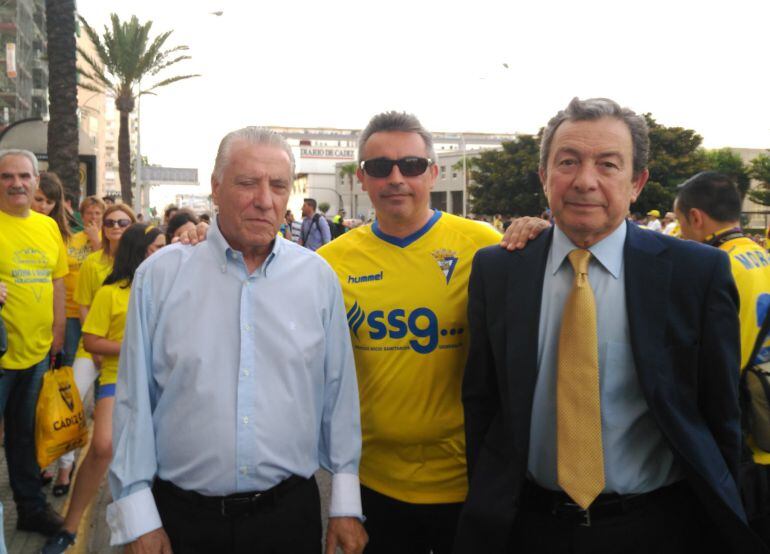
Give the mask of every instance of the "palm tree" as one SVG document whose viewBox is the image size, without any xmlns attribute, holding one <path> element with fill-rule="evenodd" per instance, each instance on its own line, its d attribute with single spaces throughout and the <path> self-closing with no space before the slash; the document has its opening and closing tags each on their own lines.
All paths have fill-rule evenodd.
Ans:
<svg viewBox="0 0 770 554">
<path fill-rule="evenodd" d="M 46 0 L 46 21 L 49 74 L 50 119 L 48 127 L 48 167 L 60 177 L 66 191 L 75 194 L 76 198 L 80 196 L 78 157 L 78 140 L 79 130 L 78 119 L 75 23 L 75 0 Z"/>
<path fill-rule="evenodd" d="M 353 202 L 354 194 L 353 195 L 354 185 L 354 180 L 356 176 L 356 173 L 358 166 L 354 161 L 349 163 L 343 164 L 340 168 L 340 176 L 343 180 L 347 177 L 349 182 L 350 192 L 350 210 L 349 217 L 355 217 Z"/>
<path fill-rule="evenodd" d="M 131 179 L 131 162 L 128 119 L 135 106 L 136 100 L 140 95 L 153 94 L 155 89 L 199 75 L 180 75 L 163 79 L 145 88 L 140 88 L 141 81 L 154 77 L 166 68 L 191 57 L 178 52 L 189 50 L 184 44 L 164 50 L 164 46 L 172 31 L 163 32 L 150 41 L 149 37 L 152 21 L 141 24 L 135 15 L 127 22 L 121 22 L 116 14 L 111 14 L 111 29 L 105 26 L 103 36 L 98 35 L 81 15 L 79 18 L 87 35 L 95 47 L 97 59 L 78 47 L 78 51 L 87 68 L 80 67 L 79 72 L 88 80 L 82 81 L 79 86 L 97 92 L 103 92 L 114 96 L 116 108 L 120 114 L 118 153 L 122 200 L 130 206 L 133 202 Z"/>
</svg>

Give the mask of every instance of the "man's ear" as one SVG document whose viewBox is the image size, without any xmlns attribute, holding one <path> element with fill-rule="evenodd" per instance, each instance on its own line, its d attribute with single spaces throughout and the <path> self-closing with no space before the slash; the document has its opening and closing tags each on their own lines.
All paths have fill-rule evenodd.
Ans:
<svg viewBox="0 0 770 554">
<path fill-rule="evenodd" d="M 218 207 L 218 191 L 220 184 L 216 177 L 212 173 L 211 179 L 211 183 L 212 199 L 214 204 Z"/>
<path fill-rule="evenodd" d="M 364 174 L 363 170 L 359 167 L 356 170 L 356 175 L 358 179 L 361 184 L 362 188 L 363 191 L 367 191 L 367 188 L 365 183 Z"/>
<path fill-rule="evenodd" d="M 690 225 L 698 229 L 702 229 L 705 221 L 703 212 L 696 208 L 691 208 L 687 214 L 687 218 Z"/>
<path fill-rule="evenodd" d="M 641 193 L 649 178 L 649 169 L 644 169 L 640 174 L 638 178 L 633 181 L 633 187 L 631 195 L 631 201 L 632 203 L 636 201 Z"/>
</svg>

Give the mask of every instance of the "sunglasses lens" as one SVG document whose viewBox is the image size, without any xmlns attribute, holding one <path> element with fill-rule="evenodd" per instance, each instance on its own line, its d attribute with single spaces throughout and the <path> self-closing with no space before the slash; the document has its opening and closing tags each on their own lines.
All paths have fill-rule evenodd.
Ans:
<svg viewBox="0 0 770 554">
<path fill-rule="evenodd" d="M 398 160 L 398 166 L 401 173 L 407 177 L 414 177 L 422 174 L 427 170 L 428 164 L 427 158 L 409 157 Z"/>
<path fill-rule="evenodd" d="M 128 227 L 132 222 L 128 219 L 123 219 L 115 220 L 109 219 L 104 221 L 104 226 L 108 228 L 117 227 L 124 228 Z"/>
<path fill-rule="evenodd" d="M 379 158 L 377 159 L 367 160 L 364 164 L 364 171 L 369 175 L 376 178 L 383 178 L 389 176 L 396 161 L 383 158 Z"/>
</svg>

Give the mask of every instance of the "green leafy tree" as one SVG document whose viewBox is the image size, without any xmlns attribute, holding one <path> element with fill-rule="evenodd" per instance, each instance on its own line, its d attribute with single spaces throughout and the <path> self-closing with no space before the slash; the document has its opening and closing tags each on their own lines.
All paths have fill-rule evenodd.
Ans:
<svg viewBox="0 0 770 554">
<path fill-rule="evenodd" d="M 130 205 L 133 201 L 131 178 L 131 160 L 129 136 L 129 114 L 134 110 L 137 97 L 146 94 L 153 94 L 156 89 L 199 75 L 179 75 L 156 81 L 157 75 L 167 68 L 191 57 L 180 53 L 189 49 L 183 45 L 168 48 L 164 45 L 173 31 L 164 32 L 150 40 L 151 21 L 141 24 L 135 15 L 127 22 L 121 22 L 116 14 L 111 14 L 111 27 L 105 26 L 101 36 L 80 16 L 80 20 L 87 35 L 93 44 L 97 53 L 96 59 L 78 47 L 78 51 L 85 66 L 78 68 L 85 80 L 81 81 L 80 86 L 96 92 L 105 92 L 115 97 L 116 108 L 120 114 L 118 149 L 119 169 L 122 201 Z M 140 82 L 149 80 L 154 81 L 140 89 Z"/>
<path fill-rule="evenodd" d="M 487 150 L 472 158 L 468 156 L 467 161 L 472 179 L 468 186 L 471 197 L 471 208 L 474 213 L 485 214 L 502 213 L 512 215 L 539 215 L 547 205 L 538 174 L 539 146 L 539 136 L 522 135 L 509 142 L 503 142 L 501 150 Z"/>
<path fill-rule="evenodd" d="M 762 205 L 770 206 L 770 155 L 762 153 L 757 156 L 750 161 L 750 166 L 749 173 L 752 178 L 758 181 L 758 186 L 748 193 L 751 200 Z"/>
<path fill-rule="evenodd" d="M 66 191 L 74 194 L 77 199 L 80 195 L 78 157 L 79 127 L 78 119 L 75 23 L 75 0 L 46 0 L 46 23 L 49 70 L 49 81 L 50 117 L 47 140 L 48 168 L 59 176 Z"/>
<path fill-rule="evenodd" d="M 705 154 L 707 169 L 719 172 L 728 176 L 735 182 L 743 197 L 749 191 L 750 183 L 749 167 L 745 164 L 740 156 L 729 148 L 722 148 L 722 149 L 707 151 Z"/>
<path fill-rule="evenodd" d="M 636 203 L 631 206 L 632 211 L 645 214 L 654 208 L 662 212 L 671 211 L 676 193 L 676 187 L 690 177 L 708 167 L 705 151 L 701 147 L 703 138 L 693 130 L 677 127 L 669 127 L 659 124 L 649 113 L 644 115 L 649 128 L 650 148 L 648 169 L 650 173 L 648 182 Z"/>
</svg>

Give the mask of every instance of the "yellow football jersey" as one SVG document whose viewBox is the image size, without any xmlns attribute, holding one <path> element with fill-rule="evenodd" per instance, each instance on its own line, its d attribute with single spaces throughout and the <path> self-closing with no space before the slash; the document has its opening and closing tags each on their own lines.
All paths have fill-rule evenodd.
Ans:
<svg viewBox="0 0 770 554">
<path fill-rule="evenodd" d="M 726 242 L 719 247 L 730 255 L 731 269 L 739 294 L 740 303 L 739 312 L 741 340 L 741 368 L 745 367 L 748 362 L 763 320 L 770 306 L 770 254 L 760 246 L 750 239 L 745 237 L 739 237 Z M 770 356 L 770 341 L 766 341 L 762 349 Z"/>
<path fill-rule="evenodd" d="M 467 289 L 472 259 L 478 249 L 498 243 L 502 236 L 490 226 L 436 211 L 431 219 L 420 231 L 403 239 L 387 236 L 380 231 L 376 223 L 352 230 L 318 250 L 337 273 L 342 286 L 356 364 L 360 396 L 363 446 L 359 478 L 364 485 L 385 495 L 410 503 L 447 503 L 464 501 L 467 490 L 461 383 L 468 348 L 467 309 Z"/>
</svg>

